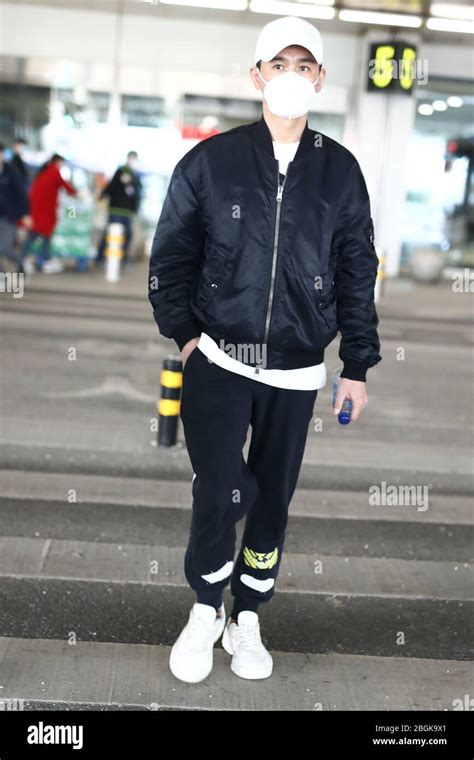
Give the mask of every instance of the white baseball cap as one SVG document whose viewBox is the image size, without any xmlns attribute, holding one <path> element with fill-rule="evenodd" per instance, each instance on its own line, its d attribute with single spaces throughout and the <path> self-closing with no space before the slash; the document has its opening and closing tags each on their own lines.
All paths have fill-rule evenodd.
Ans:
<svg viewBox="0 0 474 760">
<path fill-rule="evenodd" d="M 321 35 L 317 28 L 302 18 L 290 16 L 274 20 L 265 25 L 261 31 L 256 44 L 255 55 L 255 64 L 261 61 L 270 61 L 282 50 L 291 45 L 299 45 L 311 52 L 317 62 L 322 66 L 323 56 L 323 45 Z"/>
</svg>

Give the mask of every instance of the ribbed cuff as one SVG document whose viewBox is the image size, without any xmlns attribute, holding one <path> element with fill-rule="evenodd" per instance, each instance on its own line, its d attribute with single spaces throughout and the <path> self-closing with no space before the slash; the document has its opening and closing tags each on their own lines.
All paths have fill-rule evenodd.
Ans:
<svg viewBox="0 0 474 760">
<path fill-rule="evenodd" d="M 345 378 L 357 381 L 366 382 L 366 374 L 369 367 L 365 364 L 352 359 L 344 360 L 344 365 L 343 370 L 341 373 L 341 378 Z"/>
<path fill-rule="evenodd" d="M 237 620 L 238 618 L 238 614 L 242 611 L 252 611 L 257 613 L 261 602 L 253 599 L 245 599 L 236 597 L 234 600 L 233 605 L 230 616 L 231 617 Z"/>
<path fill-rule="evenodd" d="M 171 336 L 176 342 L 180 351 L 181 351 L 185 344 L 194 338 L 201 336 L 201 330 L 197 324 L 193 319 L 189 320 L 178 324 L 173 330 Z"/>
</svg>

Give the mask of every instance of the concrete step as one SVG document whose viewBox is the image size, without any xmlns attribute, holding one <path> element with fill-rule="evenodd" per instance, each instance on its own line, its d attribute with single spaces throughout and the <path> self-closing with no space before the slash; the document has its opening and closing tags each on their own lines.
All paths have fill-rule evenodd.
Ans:
<svg viewBox="0 0 474 760">
<path fill-rule="evenodd" d="M 149 450 L 143 450 L 143 427 L 149 424 L 151 413 L 141 411 L 142 418 L 134 417 L 134 423 L 141 442 L 134 448 L 124 449 L 118 433 L 114 430 L 114 439 L 108 442 L 81 445 L 67 438 L 67 423 L 64 428 L 64 439 L 54 444 L 39 440 L 27 441 L 25 424 L 25 437 L 0 439 L 0 470 L 26 470 L 33 472 L 68 473 L 137 479 L 162 480 L 182 480 L 189 484 L 193 474 L 188 455 L 182 442 L 168 451 L 151 446 L 151 434 L 147 434 Z M 430 494 L 472 497 L 473 487 L 472 472 L 455 466 L 433 470 L 415 465 L 409 469 L 405 466 L 396 466 L 357 464 L 347 465 L 348 448 L 341 449 L 340 465 L 332 460 L 330 452 L 322 453 L 320 463 L 304 461 L 300 470 L 299 487 L 303 489 L 357 491 L 367 491 L 375 484 L 407 485 L 423 488 L 428 487 Z M 85 422 L 84 429 L 75 424 L 78 439 L 92 434 Z M 123 436 L 133 436 L 135 431 L 126 430 Z"/>
<path fill-rule="evenodd" d="M 65 501 L 0 497 L 0 535 L 9 536 L 100 542 L 119 543 L 126 539 L 127 543 L 176 547 L 184 547 L 187 543 L 191 519 L 190 510 L 170 507 L 90 502 L 69 503 Z M 314 555 L 333 555 L 338 557 L 393 558 L 408 560 L 468 562 L 472 559 L 474 540 L 474 526 L 466 524 L 451 524 L 409 521 L 396 521 L 358 518 L 320 517 L 312 514 L 300 515 L 291 512 L 286 535 L 285 552 Z M 240 542 L 244 524 L 243 520 L 238 524 L 237 533 Z"/>
<path fill-rule="evenodd" d="M 64 502 L 71 488 L 76 490 L 78 502 L 140 506 L 191 510 L 191 480 L 160 480 L 77 473 L 30 472 L 25 470 L 0 470 L 0 496 L 21 499 L 37 499 Z M 295 492 L 290 509 L 290 516 L 370 520 L 396 522 L 419 522 L 423 524 L 471 525 L 473 514 L 472 497 L 430 493 L 428 510 L 424 511 L 416 506 L 370 506 L 368 492 L 314 489 L 298 487 Z"/>
<path fill-rule="evenodd" d="M 154 325 L 151 308 L 145 287 L 133 297 L 129 294 L 110 293 L 109 297 L 105 297 L 103 285 L 101 293 L 82 291 L 55 291 L 53 296 L 48 288 L 34 288 L 32 280 L 20 302 L 4 299 L 0 304 L 0 311 L 7 316 L 13 313 L 19 317 L 26 315 L 51 318 L 60 313 L 63 324 L 68 324 L 69 320 L 93 320 L 102 324 L 108 321 L 125 319 L 124 313 L 128 321 Z M 380 312 L 379 334 L 382 340 L 396 338 L 405 344 L 415 341 L 437 344 L 441 341 L 459 345 L 472 345 L 472 318 L 467 310 L 460 313 L 459 317 L 450 319 L 402 314 L 383 308 Z"/>
<path fill-rule="evenodd" d="M 47 298 L 31 298 L 27 290 L 26 297 L 22 298 L 21 308 L 17 310 L 23 315 L 42 317 L 49 317 L 60 316 L 63 324 L 67 324 L 69 320 L 74 321 L 79 318 L 83 320 L 106 321 L 116 320 L 129 322 L 152 323 L 153 317 L 151 307 L 147 305 L 145 299 L 141 302 L 128 301 L 124 304 L 119 301 L 112 303 L 113 309 L 109 302 L 94 300 L 92 303 L 90 298 L 72 300 L 65 296 L 61 298 L 56 296 L 53 301 Z M 12 308 L 3 300 L 0 304 L 0 313 L 8 314 Z"/>
<path fill-rule="evenodd" d="M 330 557 L 287 553 L 283 557 L 277 593 L 270 606 L 263 606 L 261 617 L 263 629 L 271 645 L 282 651 L 313 652 L 337 651 L 382 656 L 405 656 L 456 659 L 468 659 L 470 655 L 469 629 L 472 618 L 472 572 L 469 567 L 452 563 Z M 187 616 L 194 597 L 183 576 L 183 547 L 176 548 L 3 537 L 0 541 L 0 635 L 63 638 L 73 629 L 80 639 L 142 643 L 173 644 Z M 396 641 L 400 631 L 407 638 L 402 647 Z M 316 559 L 321 561 L 322 573 L 314 573 Z M 232 601 L 226 591 L 228 607 Z"/>
<path fill-rule="evenodd" d="M 425 561 L 349 556 L 335 556 L 314 552 L 310 554 L 286 552 L 282 556 L 278 584 L 280 591 L 400 598 L 420 598 L 468 601 L 474 599 L 474 567 L 466 562 L 446 561 Z M 187 585 L 183 572 L 184 546 L 152 545 L 125 543 L 116 543 L 20 537 L 0 537 L 0 575 L 128 582 L 157 585 Z"/>
<path fill-rule="evenodd" d="M 320 709 L 435 709 L 452 709 L 453 699 L 463 698 L 472 651 L 469 629 L 472 618 L 472 571 L 457 553 L 469 552 L 469 499 L 437 495 L 425 513 L 408 507 L 394 519 L 387 519 L 386 508 L 370 508 L 365 493 L 297 490 L 276 597 L 260 614 L 264 643 L 275 652 L 275 675 L 267 684 L 269 691 L 248 691 L 244 682 L 237 701 L 228 701 L 236 692 L 225 653 L 217 651 L 215 671 L 196 691 L 176 681 L 168 671 L 169 650 L 186 620 L 193 598 L 182 571 L 184 547 L 179 541 L 187 532 L 190 514 L 190 481 L 131 479 L 68 473 L 28 473 L 23 471 L 1 472 L 0 529 L 0 635 L 19 642 L 22 661 L 18 681 L 1 698 L 23 698 L 31 709 L 233 709 L 247 709 Z M 114 647 L 120 647 L 122 661 L 131 662 L 135 648 L 154 650 L 152 657 L 161 656 L 159 688 L 168 689 L 150 700 L 135 668 L 118 672 Z M 97 694 L 98 684 L 87 677 L 82 690 L 80 678 L 99 659 L 99 648 L 103 658 L 104 678 L 115 685 L 105 694 Z M 57 674 L 51 683 L 27 663 L 35 657 L 37 643 L 50 651 L 48 672 Z M 63 652 L 65 645 L 77 652 L 72 678 Z M 64 497 L 72 487 L 81 498 L 96 496 L 97 501 L 65 502 Z M 0 672 L 15 673 L 15 645 L 9 656 Z M 312 684 L 322 696 L 305 706 Z M 428 663 L 424 685 L 419 680 L 420 661 Z M 411 552 L 416 559 L 395 559 L 390 553 Z M 79 640 L 76 647 L 65 644 L 73 633 Z M 307 674 L 310 682 L 307 692 L 300 690 Z M 229 611 L 232 599 L 227 590 L 224 597 Z M 448 687 L 448 671 L 455 674 L 452 687 Z M 315 561 L 322 562 L 322 573 L 315 573 Z M 158 574 L 150 573 L 151 562 L 157 562 Z M 445 669 L 437 669 L 435 662 L 448 661 Z M 150 546 L 150 524 L 157 531 Z M 371 680 L 379 678 L 379 687 L 374 691 Z M 388 549 L 388 559 L 376 555 Z M 294 701 L 287 700 L 287 689 L 292 692 Z M 39 492 L 50 500 L 34 498 Z"/>
<path fill-rule="evenodd" d="M 190 685 L 177 681 L 168 670 L 169 647 L 79 641 L 74 645 L 56 640 L 13 638 L 0 638 L 1 699 L 24 699 L 26 709 L 121 709 L 268 710 L 290 711 L 299 710 L 452 710 L 454 699 L 461 699 L 469 692 L 472 674 L 468 664 L 449 660 L 427 660 L 329 654 L 304 654 L 273 651 L 274 673 L 271 679 L 262 681 L 244 681 L 233 674 L 229 668 L 230 658 L 218 643 L 215 648 L 213 673 L 203 683 Z"/>
</svg>

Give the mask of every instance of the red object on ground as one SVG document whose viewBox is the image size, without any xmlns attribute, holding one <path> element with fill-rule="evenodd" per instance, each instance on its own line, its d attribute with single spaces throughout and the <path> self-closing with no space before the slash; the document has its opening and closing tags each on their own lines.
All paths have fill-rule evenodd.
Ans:
<svg viewBox="0 0 474 760">
<path fill-rule="evenodd" d="M 70 183 L 63 179 L 57 165 L 53 162 L 34 179 L 29 192 L 30 208 L 30 212 L 33 221 L 32 228 L 34 231 L 48 238 L 50 238 L 57 223 L 57 215 L 58 195 L 61 188 L 65 189 L 70 195 L 76 195 L 77 191 Z"/>
</svg>

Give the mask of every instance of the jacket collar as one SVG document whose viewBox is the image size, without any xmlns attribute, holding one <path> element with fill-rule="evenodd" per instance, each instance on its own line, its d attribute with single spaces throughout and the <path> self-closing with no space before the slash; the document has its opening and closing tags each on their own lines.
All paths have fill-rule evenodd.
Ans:
<svg viewBox="0 0 474 760">
<path fill-rule="evenodd" d="M 267 124 L 262 114 L 262 116 L 259 121 L 255 123 L 255 140 L 263 150 L 274 158 L 274 153 L 271 134 Z M 304 128 L 297 151 L 294 158 L 294 162 L 304 157 L 314 145 L 314 137 L 316 133 L 308 127 L 308 121 L 307 119 Z"/>
</svg>

